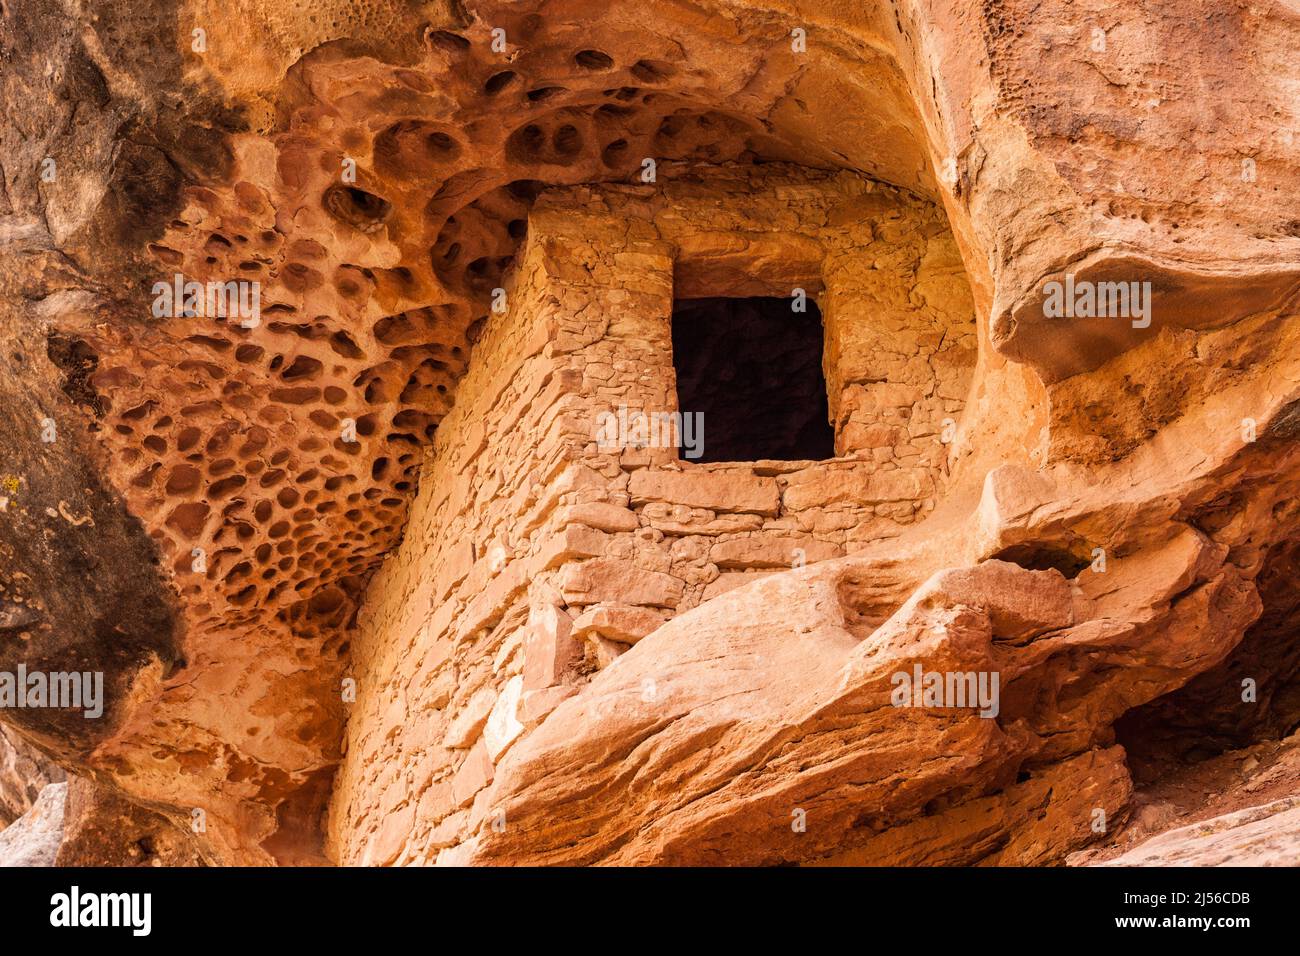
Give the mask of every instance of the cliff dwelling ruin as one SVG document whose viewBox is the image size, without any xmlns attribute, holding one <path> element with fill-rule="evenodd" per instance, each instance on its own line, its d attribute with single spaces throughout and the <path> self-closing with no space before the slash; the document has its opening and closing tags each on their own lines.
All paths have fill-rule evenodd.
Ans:
<svg viewBox="0 0 1300 956">
<path fill-rule="evenodd" d="M 1042 865 L 1217 860 L 1273 825 L 1260 856 L 1294 862 L 1300 841 L 1300 646 L 1295 589 L 1300 373 L 1300 170 L 1293 136 L 1299 15 L 1288 4 L 1132 3 L 1133 16 L 1060 2 L 785 4 L 406 2 L 208 5 L 205 1 L 0 4 L 1 91 L 11 110 L 0 131 L 0 672 L 103 674 L 103 717 L 58 707 L 0 708 L 0 845 L 69 865 Z M 1065 279 L 1100 294 L 1064 317 L 1043 303 Z M 894 692 L 912 673 L 948 675 L 942 699 Z M 992 715 L 951 698 L 967 678 L 1000 696 Z M 1216 844 L 1180 828 L 1249 810 Z"/>
</svg>

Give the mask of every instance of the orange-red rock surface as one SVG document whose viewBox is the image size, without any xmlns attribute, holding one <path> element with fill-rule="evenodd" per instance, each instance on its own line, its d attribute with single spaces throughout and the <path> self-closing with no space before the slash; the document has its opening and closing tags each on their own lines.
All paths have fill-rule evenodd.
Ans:
<svg viewBox="0 0 1300 956">
<path fill-rule="evenodd" d="M 1295 538 L 1300 525 L 1300 144 L 1296 144 L 1300 8 L 1191 0 L 788 3 L 314 1 L 309 4 L 26 0 L 0 7 L 0 670 L 101 672 L 105 709 L 0 708 L 0 793 L 5 819 L 28 811 L 42 782 L 73 776 L 20 831 L 46 833 L 59 805 L 63 862 L 183 864 L 1026 864 L 1250 860 L 1255 829 L 1294 814 L 1284 770 L 1254 804 L 1215 768 L 1288 739 L 1300 721 Z M 817 305 L 833 458 L 694 462 L 670 448 L 599 441 L 601 416 L 623 409 L 679 413 L 674 301 L 801 294 Z M 996 676 L 991 707 L 897 698 L 898 674 Z M 1054 282 L 1134 291 L 1121 314 L 1054 314 Z M 158 299 L 177 282 L 234 283 L 244 311 Z M 704 345 L 690 381 L 747 356 L 743 334 Z M 745 373 L 781 383 L 794 359 L 776 350 Z M 1208 843 L 1179 830 L 1201 808 L 1222 818 Z M 1269 841 L 1267 862 L 1296 862 L 1296 842 Z M 764 412 L 773 431 L 807 419 Z"/>
</svg>

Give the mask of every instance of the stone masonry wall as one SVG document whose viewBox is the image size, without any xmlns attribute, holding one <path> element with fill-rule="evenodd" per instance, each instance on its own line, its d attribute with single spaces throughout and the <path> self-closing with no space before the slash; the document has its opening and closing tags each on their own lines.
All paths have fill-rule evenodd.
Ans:
<svg viewBox="0 0 1300 956">
<path fill-rule="evenodd" d="M 529 236 L 500 313 L 492 314 L 426 461 L 405 539 L 371 583 L 358 623 L 352 677 L 358 686 L 329 817 L 329 853 L 343 864 L 455 863 L 464 828 L 503 754 L 591 676 L 666 620 L 756 576 L 842 555 L 924 516 L 941 493 L 946 469 L 941 420 L 958 418 L 974 355 L 972 308 L 952 242 L 937 211 L 903 194 L 846 174 L 813 174 L 784 167 L 712 168 L 703 180 L 688 170 L 663 170 L 660 185 L 573 187 L 542 194 L 529 218 Z M 826 330 L 826 373 L 840 457 L 824 462 L 690 463 L 671 447 L 605 447 L 595 441 L 598 416 L 624 408 L 648 412 L 677 411 L 670 322 L 674 295 L 789 295 L 797 287 L 820 299 Z"/>
</svg>

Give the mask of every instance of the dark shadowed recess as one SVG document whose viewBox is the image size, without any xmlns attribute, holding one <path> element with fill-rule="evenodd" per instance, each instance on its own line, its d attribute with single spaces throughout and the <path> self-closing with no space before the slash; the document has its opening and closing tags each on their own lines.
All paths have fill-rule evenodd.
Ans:
<svg viewBox="0 0 1300 956">
<path fill-rule="evenodd" d="M 1300 592 L 1294 584 L 1300 571 L 1300 543 L 1285 541 L 1272 546 L 1256 581 L 1264 611 L 1223 663 L 1195 678 L 1183 687 L 1128 712 L 1115 726 L 1117 741 L 1125 746 L 1135 779 L 1142 785 L 1170 770 L 1207 760 L 1229 750 L 1244 748 L 1262 740 L 1280 740 L 1300 727 Z"/>
<path fill-rule="evenodd" d="M 673 357 L 677 375 L 678 406 L 681 413 L 703 413 L 703 455 L 694 461 L 819 460 L 834 457 L 834 434 L 828 420 L 827 387 L 822 369 L 823 335 L 820 311 L 811 299 L 805 302 L 806 311 L 796 311 L 789 297 L 757 297 L 749 298 L 702 298 L 676 301 L 672 318 Z"/>
</svg>

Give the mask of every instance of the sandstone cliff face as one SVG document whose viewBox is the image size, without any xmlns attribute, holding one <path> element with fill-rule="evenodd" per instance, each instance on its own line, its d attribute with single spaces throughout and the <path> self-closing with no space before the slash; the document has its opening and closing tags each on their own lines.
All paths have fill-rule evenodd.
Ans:
<svg viewBox="0 0 1300 956">
<path fill-rule="evenodd" d="M 265 0 L 241 4 L 35 1 L 0 5 L 0 247 L 0 671 L 102 673 L 103 715 L 50 707 L 0 710 L 25 743 L 72 772 L 60 859 L 86 863 L 1019 863 L 1167 858 L 1178 833 L 1144 851 L 1126 844 L 1187 821 L 1210 803 L 1158 796 L 1197 766 L 1226 794 L 1213 768 L 1286 738 L 1300 722 L 1300 647 L 1294 640 L 1300 260 L 1295 56 L 1300 16 L 1291 6 L 1138 0 L 1103 10 L 1064 2 L 678 3 L 311 3 L 310 14 Z M 598 441 L 600 416 L 625 408 L 683 414 L 671 333 L 675 301 L 801 294 L 819 307 L 833 458 L 695 463 L 671 448 Z M 899 673 L 998 679 L 989 707 L 897 697 Z M 1281 769 L 1260 803 L 1220 807 L 1227 835 L 1285 817 L 1289 775 Z M 1127 295 L 1122 315 L 1053 308 L 1054 283 Z M 51 770 L 0 773 L 6 817 L 25 812 Z M 231 301 L 186 300 L 185 282 L 231 284 Z M 728 363 L 724 337 L 698 367 Z M 1223 858 L 1222 841 L 1186 858 Z"/>
</svg>

